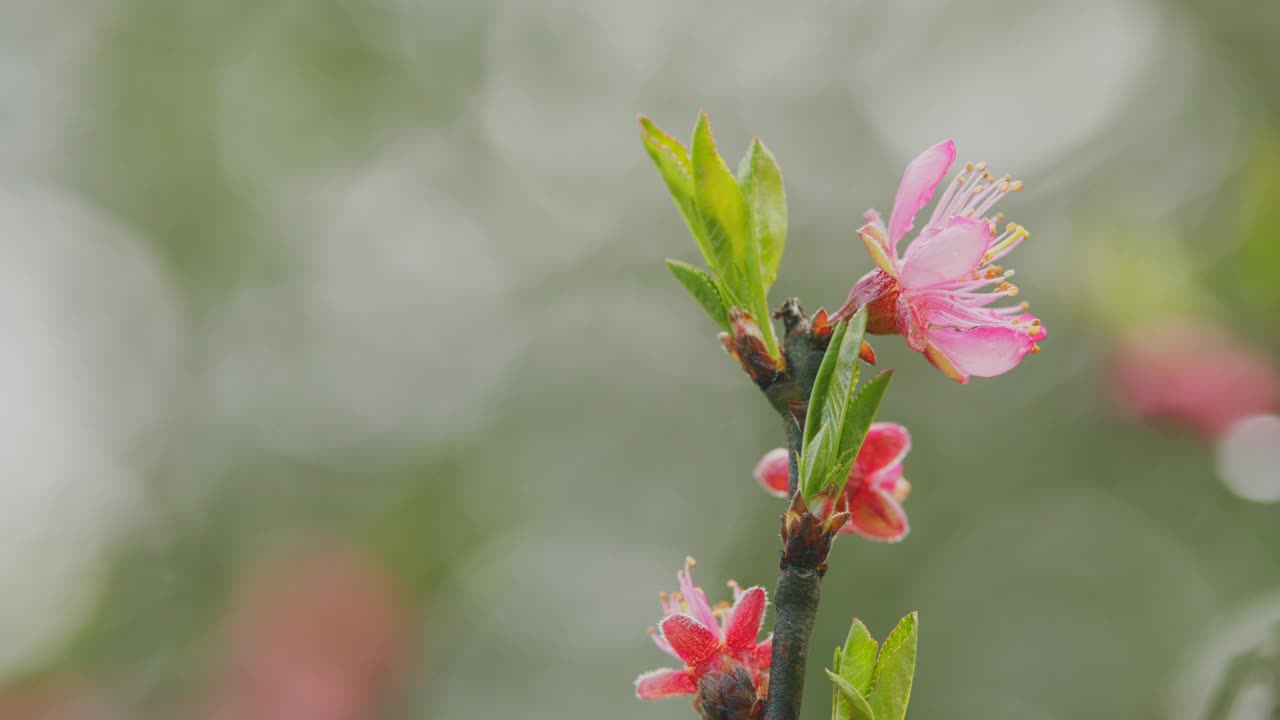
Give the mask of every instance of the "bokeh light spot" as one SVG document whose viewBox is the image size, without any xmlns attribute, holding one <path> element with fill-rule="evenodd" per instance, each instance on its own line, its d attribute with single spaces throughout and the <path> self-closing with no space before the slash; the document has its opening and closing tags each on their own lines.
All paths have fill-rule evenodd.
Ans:
<svg viewBox="0 0 1280 720">
<path fill-rule="evenodd" d="M 1280 415 L 1256 415 L 1242 420 L 1232 425 L 1224 434 L 1218 443 L 1217 464 L 1219 474 L 1224 484 L 1234 493 L 1244 499 L 1259 502 L 1280 502 Z"/>
</svg>

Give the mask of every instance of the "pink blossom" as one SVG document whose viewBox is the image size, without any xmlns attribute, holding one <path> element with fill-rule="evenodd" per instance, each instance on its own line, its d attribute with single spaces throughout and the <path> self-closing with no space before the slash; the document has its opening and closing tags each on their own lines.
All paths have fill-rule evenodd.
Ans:
<svg viewBox="0 0 1280 720">
<path fill-rule="evenodd" d="M 1027 354 L 1039 351 L 1036 343 L 1046 335 L 1042 322 L 1026 313 L 1027 303 L 993 309 L 990 304 L 1019 292 L 1008 280 L 1014 274 L 995 264 L 1030 236 L 1026 228 L 1011 222 L 998 234 L 1002 214 L 986 215 L 1003 196 L 1021 189 L 1022 183 L 1006 177 L 992 178 L 985 163 L 966 164 L 963 172 L 947 187 L 932 214 L 900 258 L 897 245 L 914 226 L 916 214 L 928 205 L 955 158 L 955 146 L 949 139 L 928 149 L 906 167 L 887 227 L 873 209 L 868 211 L 859 233 L 877 267 L 857 282 L 844 305 L 832 316 L 834 320 L 846 319 L 864 305 L 868 310 L 868 332 L 880 334 L 902 334 L 909 345 L 955 381 L 966 384 L 971 376 L 992 377 L 1013 369 Z"/>
<path fill-rule="evenodd" d="M 1181 426 L 1207 439 L 1215 438 L 1237 421 L 1253 415 L 1280 412 L 1280 370 L 1262 353 L 1220 327 L 1179 320 L 1145 327 L 1142 332 L 1121 343 L 1113 355 L 1111 366 L 1112 398 L 1123 415 Z"/>
<path fill-rule="evenodd" d="M 251 579 L 235 602 L 227 626 L 227 657 L 212 686 L 204 712 L 189 715 L 210 720 L 366 720 L 377 716 L 395 690 L 410 657 L 409 639 L 417 635 L 397 586 L 383 567 L 359 549 L 341 544 L 305 546 L 274 560 Z"/>
<path fill-rule="evenodd" d="M 909 529 L 906 515 L 900 503 L 910 493 L 910 484 L 903 476 L 902 462 L 910 447 L 910 436 L 905 427 L 894 423 L 873 423 L 855 460 L 847 481 L 835 503 L 828 499 L 819 513 L 823 518 L 834 512 L 849 511 L 851 518 L 841 529 L 841 533 L 854 533 L 873 540 L 895 542 L 904 538 Z M 779 497 L 786 497 L 788 488 L 789 458 L 786 448 L 777 448 L 765 454 L 755 468 L 754 475 L 767 492 Z"/>
<path fill-rule="evenodd" d="M 704 591 L 693 584 L 691 571 L 695 564 L 693 558 L 687 558 L 684 569 L 677 573 L 680 590 L 671 594 L 661 593 L 664 618 L 659 625 L 661 631 L 651 628 L 650 635 L 661 650 L 684 663 L 683 667 L 656 670 L 637 677 L 635 688 L 638 697 L 651 700 L 678 695 L 697 694 L 700 681 L 710 673 L 745 670 L 755 687 L 757 697 L 762 698 L 766 695 L 773 637 L 757 642 L 767 602 L 765 590 L 758 586 L 745 590 L 730 580 L 734 601 L 731 607 L 726 603 L 711 607 Z"/>
</svg>

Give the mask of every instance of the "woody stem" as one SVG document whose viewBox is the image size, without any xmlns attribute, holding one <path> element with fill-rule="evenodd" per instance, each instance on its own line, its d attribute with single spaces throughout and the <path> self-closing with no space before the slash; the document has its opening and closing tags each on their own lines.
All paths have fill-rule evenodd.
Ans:
<svg viewBox="0 0 1280 720">
<path fill-rule="evenodd" d="M 818 568 L 789 563 L 784 558 L 774 597 L 775 615 L 769 689 L 762 716 L 764 720 L 799 720 L 810 638 L 815 621 L 820 597 L 821 572 Z M 789 484 L 793 497 L 797 487 L 798 477 L 795 459 L 802 439 L 802 432 L 788 428 L 788 446 L 791 453 L 791 469 Z"/>
<path fill-rule="evenodd" d="M 774 597 L 775 613 L 769 687 L 762 714 L 763 720 L 799 720 L 810 640 L 819 604 L 821 579 L 824 569 L 825 551 L 815 563 L 813 553 L 800 553 L 808 558 L 802 561 L 791 553 L 800 538 L 788 538 L 787 523 L 784 518 L 781 569 Z M 788 373 L 800 395 L 807 399 L 825 343 L 820 348 L 809 330 L 809 323 L 797 301 L 789 299 L 776 316 L 783 321 L 787 331 L 784 344 Z M 788 487 L 793 509 L 799 482 L 797 459 L 803 445 L 803 429 L 798 421 L 804 413 L 783 413 L 790 461 Z"/>
</svg>

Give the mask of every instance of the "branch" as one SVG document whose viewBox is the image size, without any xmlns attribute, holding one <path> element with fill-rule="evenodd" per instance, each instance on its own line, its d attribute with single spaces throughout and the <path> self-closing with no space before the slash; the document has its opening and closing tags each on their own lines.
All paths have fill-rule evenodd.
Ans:
<svg viewBox="0 0 1280 720">
<path fill-rule="evenodd" d="M 785 329 L 781 359 L 769 353 L 753 317 L 737 308 L 728 310 L 730 332 L 721 333 L 721 342 L 754 381 L 784 421 L 790 460 L 788 486 L 792 502 L 782 519 L 781 571 L 774 597 L 775 619 L 768 694 L 763 709 L 763 720 L 798 720 L 809 646 L 820 597 L 820 585 L 835 532 L 848 520 L 848 513 L 834 513 L 825 520 L 810 513 L 799 490 L 798 458 L 803 442 L 805 420 L 815 379 L 834 332 L 824 310 L 808 319 L 797 299 L 791 298 L 772 316 L 782 321 Z M 869 346 L 864 345 L 863 358 L 872 361 Z"/>
<path fill-rule="evenodd" d="M 826 570 L 826 562 L 835 534 L 849 518 L 848 512 L 835 513 L 825 520 L 809 512 L 801 493 L 796 492 L 782 520 L 782 547 L 780 563 L 781 570 L 775 594 L 775 620 L 768 694 L 763 713 L 764 720 L 798 720 L 802 697 L 809 644 L 820 598 L 820 582 Z"/>
<path fill-rule="evenodd" d="M 774 597 L 775 614 L 769 688 L 762 715 L 763 720 L 798 720 L 800 711 L 810 640 L 820 599 L 820 585 L 834 533 L 848 518 L 843 512 L 825 521 L 810 513 L 798 491 L 798 457 L 803 439 L 804 412 L 816 372 L 830 337 L 830 333 L 814 333 L 797 300 L 791 299 L 775 314 L 785 325 L 784 351 L 787 363 L 786 382 L 795 390 L 787 395 L 803 397 L 803 403 L 791 402 L 788 413 L 784 413 L 790 468 L 788 486 L 792 501 L 783 517 L 780 574 Z"/>
</svg>

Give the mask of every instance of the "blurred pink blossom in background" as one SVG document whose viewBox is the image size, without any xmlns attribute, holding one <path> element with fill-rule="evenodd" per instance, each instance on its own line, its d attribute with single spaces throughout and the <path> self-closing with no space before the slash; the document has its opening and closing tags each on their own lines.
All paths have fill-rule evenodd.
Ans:
<svg viewBox="0 0 1280 720">
<path fill-rule="evenodd" d="M 1170 424 L 1190 431 L 1206 439 L 1216 439 L 1234 423 L 1252 416 L 1277 412 L 1280 408 L 1280 374 L 1274 362 L 1259 350 L 1221 326 L 1194 320 L 1178 319 L 1166 321 L 1125 338 L 1115 349 L 1110 365 L 1112 396 L 1117 410 L 1123 415 L 1143 420 Z"/>
<path fill-rule="evenodd" d="M 227 628 L 228 657 L 212 692 L 206 717 L 218 720 L 367 720 L 375 716 L 393 690 L 408 661 L 412 626 L 406 608 L 391 579 L 376 563 L 355 549 L 341 546 L 306 549 L 287 554 L 251 578 L 233 607 Z"/>
</svg>

